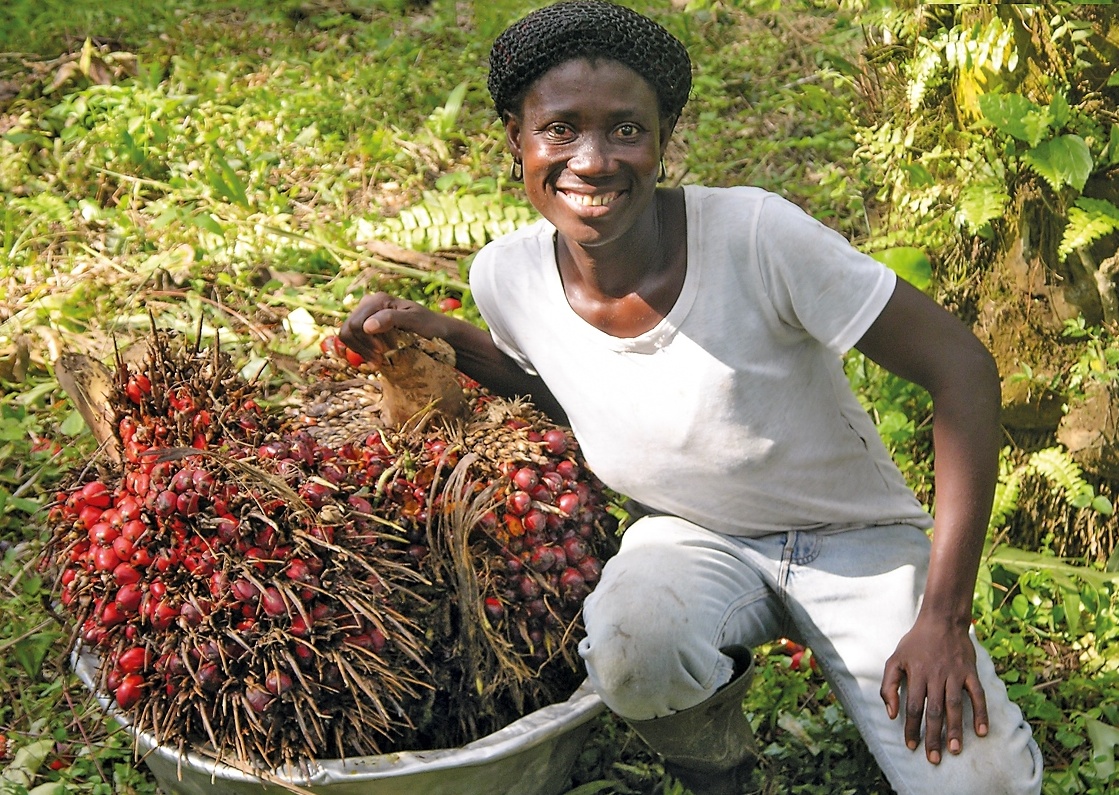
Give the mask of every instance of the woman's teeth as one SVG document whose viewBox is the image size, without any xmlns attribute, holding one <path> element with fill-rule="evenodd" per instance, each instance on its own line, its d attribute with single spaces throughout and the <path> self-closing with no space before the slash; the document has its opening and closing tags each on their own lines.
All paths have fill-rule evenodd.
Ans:
<svg viewBox="0 0 1119 795">
<path fill-rule="evenodd" d="M 575 203 L 584 206 L 604 206 L 609 204 L 616 199 L 619 194 L 615 192 L 607 194 L 602 194 L 590 195 L 574 193 L 566 193 L 567 197 Z"/>
</svg>

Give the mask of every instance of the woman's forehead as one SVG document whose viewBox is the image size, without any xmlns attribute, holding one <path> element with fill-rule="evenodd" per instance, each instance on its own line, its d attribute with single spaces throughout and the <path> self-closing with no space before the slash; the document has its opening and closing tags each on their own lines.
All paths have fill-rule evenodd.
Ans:
<svg viewBox="0 0 1119 795">
<path fill-rule="evenodd" d="M 530 85 L 526 93 L 524 111 L 529 107 L 580 106 L 598 107 L 609 104 L 617 110 L 619 103 L 632 112 L 659 112 L 658 99 L 654 88 L 647 80 L 627 65 L 607 57 L 593 56 L 572 58 L 557 64 L 549 69 Z"/>
</svg>

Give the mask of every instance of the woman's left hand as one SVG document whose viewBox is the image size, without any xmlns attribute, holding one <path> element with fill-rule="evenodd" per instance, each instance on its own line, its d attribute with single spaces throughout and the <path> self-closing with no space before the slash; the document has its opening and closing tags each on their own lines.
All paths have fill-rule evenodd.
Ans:
<svg viewBox="0 0 1119 795">
<path fill-rule="evenodd" d="M 903 637 L 893 655 L 887 660 L 880 692 L 890 719 L 896 718 L 904 705 L 904 739 L 910 750 L 916 750 L 920 743 L 922 719 L 925 725 L 925 754 L 930 763 L 939 764 L 945 743 L 949 753 L 959 754 L 963 747 L 963 723 L 965 698 L 970 700 L 974 716 L 973 725 L 976 736 L 986 736 L 989 724 L 985 695 L 976 667 L 976 655 L 968 629 L 922 615 L 911 630 Z M 901 705 L 899 691 L 905 682 L 905 704 Z"/>
</svg>

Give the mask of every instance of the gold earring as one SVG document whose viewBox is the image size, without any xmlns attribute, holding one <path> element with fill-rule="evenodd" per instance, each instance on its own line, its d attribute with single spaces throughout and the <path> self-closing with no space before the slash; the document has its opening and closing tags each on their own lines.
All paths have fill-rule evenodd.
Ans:
<svg viewBox="0 0 1119 795">
<path fill-rule="evenodd" d="M 514 158 L 510 171 L 510 178 L 514 181 L 521 181 L 523 178 L 523 168 L 522 161 L 518 158 Z"/>
<path fill-rule="evenodd" d="M 665 163 L 663 157 L 660 161 L 660 169 L 657 182 L 663 182 L 667 179 L 667 175 Z"/>
</svg>

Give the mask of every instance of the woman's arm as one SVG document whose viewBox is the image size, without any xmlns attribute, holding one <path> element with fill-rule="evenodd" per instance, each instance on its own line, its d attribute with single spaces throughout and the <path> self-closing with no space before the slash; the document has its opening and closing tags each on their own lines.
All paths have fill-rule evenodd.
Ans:
<svg viewBox="0 0 1119 795">
<path fill-rule="evenodd" d="M 917 749 L 923 714 L 926 723 L 925 748 L 927 759 L 936 765 L 941 759 L 943 728 L 949 752 L 958 753 L 962 747 L 964 694 L 973 704 L 975 734 L 985 736 L 988 722 L 985 695 L 979 681 L 970 636 L 975 579 L 985 539 L 996 481 L 1000 431 L 1000 383 L 993 357 L 962 322 L 900 278 L 894 293 L 883 312 L 856 346 L 862 353 L 890 371 L 927 389 L 933 399 L 933 438 L 935 458 L 935 521 L 925 595 L 916 622 L 886 664 L 881 693 L 891 719 L 899 714 L 899 688 L 904 678 L 906 690 L 904 737 L 910 748 Z"/>
<path fill-rule="evenodd" d="M 340 329 L 339 336 L 348 347 L 356 351 L 375 367 L 387 347 L 380 335 L 392 329 L 409 331 L 430 339 L 443 339 L 456 351 L 456 367 L 497 395 L 508 397 L 522 396 L 529 397 L 535 406 L 557 422 L 567 424 L 566 415 L 542 379 L 528 374 L 512 359 L 496 347 L 488 333 L 472 324 L 427 309 L 416 303 L 381 292 L 364 296 Z"/>
</svg>

